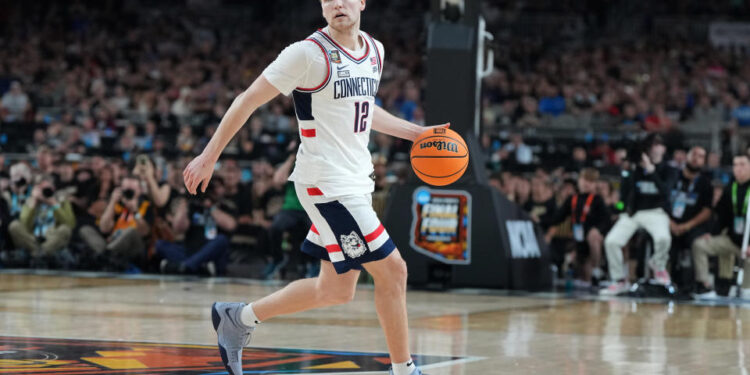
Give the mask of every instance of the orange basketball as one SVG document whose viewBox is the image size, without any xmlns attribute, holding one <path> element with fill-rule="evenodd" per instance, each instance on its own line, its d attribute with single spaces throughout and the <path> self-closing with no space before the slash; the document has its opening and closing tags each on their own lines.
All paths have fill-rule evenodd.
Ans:
<svg viewBox="0 0 750 375">
<path fill-rule="evenodd" d="M 415 141 L 411 149 L 410 158 L 412 167 L 417 176 L 427 184 L 438 186 L 448 185 L 459 179 L 465 171 L 469 162 L 468 150 L 465 142 L 459 134 L 449 129 L 443 128 L 433 128 L 422 133 Z"/>
</svg>

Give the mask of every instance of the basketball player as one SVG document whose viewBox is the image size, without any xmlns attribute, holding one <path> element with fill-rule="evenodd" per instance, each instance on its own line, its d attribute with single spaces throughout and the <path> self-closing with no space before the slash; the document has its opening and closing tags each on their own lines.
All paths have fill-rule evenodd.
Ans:
<svg viewBox="0 0 750 375">
<path fill-rule="evenodd" d="M 391 375 L 418 375 L 422 372 L 412 363 L 408 342 L 408 329 L 405 293 L 407 276 L 406 265 L 371 207 L 371 194 L 374 184 L 370 176 L 373 171 L 372 159 L 367 147 L 370 129 L 412 141 L 421 133 L 429 129 L 397 118 L 373 104 L 382 71 L 384 52 L 382 44 L 360 30 L 360 17 L 367 0 L 321 0 L 321 7 L 328 26 L 287 47 L 250 87 L 234 100 L 204 151 L 187 166 L 183 174 L 187 190 L 194 195 L 198 188 L 205 190 L 220 154 L 228 142 L 254 111 L 280 93 L 293 95 L 301 140 L 295 167 L 289 179 L 294 182 L 297 196 L 313 223 L 301 250 L 322 260 L 319 277 L 299 280 L 272 294 L 251 303 L 215 303 L 212 308 L 212 320 L 218 335 L 219 350 L 226 368 L 233 375 L 241 374 L 242 348 L 247 345 L 256 326 L 262 321 L 281 315 L 349 302 L 353 298 L 360 272 L 364 268 L 373 276 L 375 287 L 375 303 L 380 323 L 384 331 L 392 363 Z"/>
</svg>

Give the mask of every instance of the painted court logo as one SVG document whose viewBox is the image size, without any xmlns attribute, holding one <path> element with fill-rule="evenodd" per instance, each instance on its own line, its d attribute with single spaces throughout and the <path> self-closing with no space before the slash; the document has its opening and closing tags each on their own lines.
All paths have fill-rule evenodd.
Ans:
<svg viewBox="0 0 750 375">
<path fill-rule="evenodd" d="M 228 374 L 223 366 L 216 346 L 128 342 L 121 342 L 11 337 L 0 336 L 0 374 L 80 374 L 109 375 L 117 374 L 160 375 L 211 375 Z M 243 374 L 305 374 L 362 373 L 387 372 L 390 362 L 387 353 L 371 353 L 293 349 L 259 348 L 245 348 L 243 355 Z M 417 356 L 413 359 L 422 366 L 438 366 L 470 359 L 448 356 Z"/>
<path fill-rule="evenodd" d="M 444 149 L 451 152 L 458 153 L 458 144 L 454 142 L 438 141 L 432 141 L 428 142 L 424 142 L 420 143 L 420 149 L 435 148 L 439 151 Z"/>
</svg>

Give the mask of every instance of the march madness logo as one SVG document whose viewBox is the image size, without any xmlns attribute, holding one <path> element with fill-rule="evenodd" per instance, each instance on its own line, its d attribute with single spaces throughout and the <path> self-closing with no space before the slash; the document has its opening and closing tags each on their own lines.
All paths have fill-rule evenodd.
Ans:
<svg viewBox="0 0 750 375">
<path fill-rule="evenodd" d="M 436 190 L 425 188 L 419 188 L 414 192 L 412 210 L 413 219 L 410 235 L 412 248 L 429 257 L 450 264 L 471 264 L 471 195 L 465 191 L 443 190 Z"/>
<path fill-rule="evenodd" d="M 211 375 L 226 374 L 216 346 L 126 342 L 10 337 L 0 336 L 0 374 L 92 374 L 97 375 L 112 374 Z M 391 362 L 386 353 L 371 353 L 293 349 L 255 348 L 246 348 L 243 352 L 243 368 L 245 374 L 268 374 L 273 373 L 296 374 L 314 374 L 387 372 Z M 458 361 L 465 362 L 468 358 L 445 356 L 424 356 L 414 355 L 414 360 L 422 366 L 439 366 Z"/>
</svg>

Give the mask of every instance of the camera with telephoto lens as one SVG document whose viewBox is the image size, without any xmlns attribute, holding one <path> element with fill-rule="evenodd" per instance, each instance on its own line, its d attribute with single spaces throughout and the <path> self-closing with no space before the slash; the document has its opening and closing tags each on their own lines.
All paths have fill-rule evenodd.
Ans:
<svg viewBox="0 0 750 375">
<path fill-rule="evenodd" d="M 135 191 L 132 189 L 125 189 L 127 190 L 123 190 L 122 195 L 124 199 L 129 200 L 133 199 L 135 196 Z"/>
</svg>

